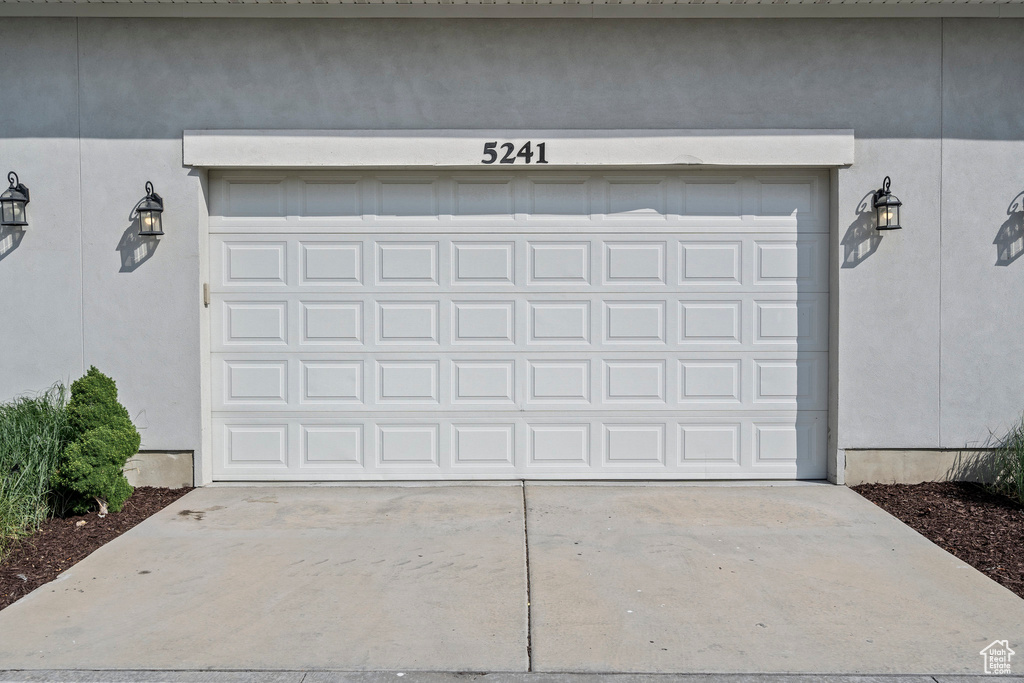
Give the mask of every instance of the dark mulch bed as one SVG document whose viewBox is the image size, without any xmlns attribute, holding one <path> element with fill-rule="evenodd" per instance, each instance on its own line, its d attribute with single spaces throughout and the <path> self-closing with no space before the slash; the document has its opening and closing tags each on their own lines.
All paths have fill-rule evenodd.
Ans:
<svg viewBox="0 0 1024 683">
<path fill-rule="evenodd" d="M 1024 507 L 1009 498 L 991 493 L 980 485 L 963 482 L 937 482 L 912 485 L 866 484 L 851 488 L 916 530 L 937 545 L 980 571 L 1020 596 L 1024 598 Z"/>
<path fill-rule="evenodd" d="M 111 513 L 102 518 L 95 512 L 80 516 L 48 520 L 38 532 L 17 542 L 9 555 L 0 566 L 0 609 L 6 607 L 41 585 L 47 583 L 106 543 L 127 531 L 187 493 L 191 488 L 172 489 L 149 487 L 138 487 L 119 513 Z"/>
</svg>

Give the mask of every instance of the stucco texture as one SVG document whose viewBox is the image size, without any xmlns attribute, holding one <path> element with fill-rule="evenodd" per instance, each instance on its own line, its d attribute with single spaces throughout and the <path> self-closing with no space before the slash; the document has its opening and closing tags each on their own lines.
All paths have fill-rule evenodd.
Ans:
<svg viewBox="0 0 1024 683">
<path fill-rule="evenodd" d="M 0 251 L 0 344 L 5 350 L 0 397 L 36 390 L 95 364 L 118 380 L 123 401 L 143 429 L 143 449 L 202 450 L 200 232 L 204 203 L 202 173 L 182 166 L 181 137 L 185 129 L 650 128 L 852 128 L 857 138 L 855 163 L 834 175 L 833 285 L 835 447 L 842 449 L 963 447 L 1010 423 L 1024 407 L 1024 357 L 1016 312 L 1024 279 L 1024 259 L 998 257 L 1000 235 L 1021 236 L 1020 218 L 1006 212 L 1024 186 L 1024 110 L 1020 106 L 1023 19 L 583 20 L 417 20 L 47 19 L 9 18 L 0 23 L 0 59 L 14 67 L 0 72 L 0 165 L 16 169 L 33 193 L 29 226 L 16 248 Z M 165 236 L 142 253 L 127 216 L 149 179 L 166 199 Z M 903 204 L 903 231 L 877 236 L 857 209 L 887 174 Z"/>
</svg>

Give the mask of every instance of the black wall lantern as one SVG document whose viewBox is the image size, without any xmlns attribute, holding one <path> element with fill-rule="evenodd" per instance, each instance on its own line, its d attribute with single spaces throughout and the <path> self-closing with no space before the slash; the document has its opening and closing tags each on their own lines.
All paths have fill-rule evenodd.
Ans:
<svg viewBox="0 0 1024 683">
<path fill-rule="evenodd" d="M 27 187 L 20 183 L 17 174 L 13 171 L 8 174 L 10 187 L 0 195 L 0 224 L 4 227 L 23 227 L 27 225 L 26 206 L 29 201 L 29 191 Z"/>
<path fill-rule="evenodd" d="M 164 234 L 162 227 L 162 214 L 164 207 L 162 196 L 155 193 L 152 183 L 147 181 L 146 186 L 146 195 L 135 207 L 140 223 L 139 236 L 160 236 Z"/>
<path fill-rule="evenodd" d="M 902 202 L 890 192 L 890 177 L 886 175 L 882 187 L 874 193 L 873 205 L 876 211 L 876 230 L 890 230 L 901 229 L 900 220 L 900 209 Z"/>
</svg>

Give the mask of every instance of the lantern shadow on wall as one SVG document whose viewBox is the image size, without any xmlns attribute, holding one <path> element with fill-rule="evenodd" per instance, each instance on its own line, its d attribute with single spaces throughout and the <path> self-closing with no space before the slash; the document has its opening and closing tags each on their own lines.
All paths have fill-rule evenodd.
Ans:
<svg viewBox="0 0 1024 683">
<path fill-rule="evenodd" d="M 135 216 L 121 237 L 116 249 L 120 254 L 121 262 L 120 273 L 132 272 L 152 257 L 159 244 L 159 239 L 154 236 L 139 236 L 139 218 Z"/>
<path fill-rule="evenodd" d="M 841 242 L 844 251 L 842 268 L 854 268 L 877 251 L 882 240 L 882 233 L 876 229 L 876 211 L 874 205 L 876 193 L 873 191 L 866 194 L 859 203 L 856 210 L 856 218 L 850 225 Z"/>
<path fill-rule="evenodd" d="M 26 231 L 20 227 L 16 227 L 0 226 L 0 262 L 4 259 L 20 246 Z"/>
<path fill-rule="evenodd" d="M 995 264 L 999 266 L 1008 266 L 1019 258 L 1024 252 L 1024 191 L 1014 197 L 1007 209 L 1007 218 L 1000 227 L 993 243 L 997 248 L 997 258 Z"/>
</svg>

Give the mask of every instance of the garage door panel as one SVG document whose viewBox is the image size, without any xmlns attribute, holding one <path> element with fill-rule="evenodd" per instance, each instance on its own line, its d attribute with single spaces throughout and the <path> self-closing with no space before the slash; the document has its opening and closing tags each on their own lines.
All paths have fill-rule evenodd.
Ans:
<svg viewBox="0 0 1024 683">
<path fill-rule="evenodd" d="M 256 352 L 276 348 L 283 351 L 326 352 L 332 351 L 433 352 L 450 349 L 470 351 L 613 351 L 625 349 L 640 351 L 715 351 L 752 346 L 764 351 L 827 351 L 828 294 L 740 293 L 732 294 L 706 293 L 665 296 L 661 293 L 596 295 L 495 293 L 374 295 L 344 292 L 333 294 L 214 294 L 211 324 L 213 351 Z"/>
<path fill-rule="evenodd" d="M 300 173 L 292 179 L 297 207 L 295 214 L 300 220 L 316 220 L 323 217 L 345 216 L 349 217 L 362 216 L 362 193 L 360 183 L 362 179 L 359 175 L 320 172 L 313 174 Z"/>
<path fill-rule="evenodd" d="M 664 220 L 645 222 L 629 216 L 594 214 L 587 218 L 563 216 L 543 217 L 517 213 L 514 218 L 443 216 L 437 218 L 364 216 L 348 218 L 322 217 L 316 218 L 292 216 L 276 220 L 226 220 L 212 215 L 209 227 L 218 234 L 256 236 L 280 234 L 283 230 L 313 236 L 334 236 L 342 229 L 347 233 L 366 232 L 369 228 L 375 231 L 427 237 L 441 232 L 472 237 L 481 233 L 496 234 L 511 231 L 525 235 L 548 235 L 555 229 L 575 233 L 589 232 L 606 234 L 631 233 L 641 224 L 646 235 L 687 236 L 726 235 L 739 232 L 756 232 L 763 235 L 828 234 L 827 216 L 810 219 L 806 216 L 670 216 Z"/>
<path fill-rule="evenodd" d="M 396 291 L 499 291 L 520 288 L 526 291 L 581 292 L 682 289 L 687 292 L 715 292 L 732 289 L 754 292 L 827 292 L 826 252 L 829 238 L 823 234 L 764 235 L 757 233 L 698 234 L 668 238 L 633 233 L 574 234 L 571 239 L 498 232 L 487 237 L 450 235 L 410 236 L 360 234 L 283 236 L 279 235 L 212 236 L 212 281 L 218 291 L 256 292 L 345 290 L 352 289 L 365 293 Z"/>
<path fill-rule="evenodd" d="M 785 414 L 758 417 L 717 416 L 678 418 L 611 416 L 572 419 L 564 416 L 512 417 L 501 413 L 476 417 L 448 413 L 430 416 L 384 415 L 373 418 L 333 417 L 300 417 L 272 420 L 265 417 L 214 418 L 214 437 L 226 453 L 217 473 L 225 480 L 243 480 L 254 476 L 277 481 L 339 476 L 355 480 L 393 476 L 398 470 L 424 478 L 489 478 L 497 476 L 545 478 L 610 476 L 631 479 L 669 477 L 703 479 L 728 478 L 822 478 L 826 472 L 819 454 L 825 447 L 824 413 Z"/>
<path fill-rule="evenodd" d="M 827 408 L 828 252 L 826 175 L 817 172 L 579 173 L 253 173 L 213 174 L 210 224 L 211 378 L 215 478 L 226 480 L 518 478 L 823 478 Z"/>
<path fill-rule="evenodd" d="M 490 411 L 500 406 L 522 412 L 561 410 L 585 411 L 694 412 L 827 409 L 827 353 L 759 353 L 746 351 L 734 353 L 606 353 L 584 357 L 571 354 L 469 353 L 399 354 L 352 353 L 298 354 L 214 354 L 214 409 L 219 412 L 370 412 L 397 408 L 407 412 L 433 412 L 437 410 Z"/>
<path fill-rule="evenodd" d="M 368 218 L 408 225 L 417 221 L 462 220 L 516 220 L 516 214 L 526 214 L 544 222 L 561 217 L 583 223 L 582 216 L 634 221 L 696 219 L 704 223 L 746 215 L 768 225 L 772 219 L 787 218 L 810 225 L 822 223 L 826 212 L 825 176 L 815 173 L 763 173 L 753 176 L 740 176 L 727 172 L 706 172 L 693 175 L 646 173 L 604 174 L 519 174 L 497 175 L 484 173 L 423 175 L 400 172 L 355 176 L 343 174 L 268 174 L 264 172 L 232 172 L 212 177 L 211 225 L 219 228 L 234 225 L 260 224 L 293 218 L 309 225 Z"/>
<path fill-rule="evenodd" d="M 364 243 L 360 241 L 340 240 L 298 240 L 291 243 L 290 248 L 298 254 L 298 280 L 297 285 L 314 288 L 337 288 L 358 287 L 364 284 Z"/>
</svg>

